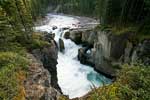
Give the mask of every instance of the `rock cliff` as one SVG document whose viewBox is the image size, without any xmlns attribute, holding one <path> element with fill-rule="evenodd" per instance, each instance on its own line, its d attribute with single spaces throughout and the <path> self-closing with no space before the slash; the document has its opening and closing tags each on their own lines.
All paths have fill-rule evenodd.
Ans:
<svg viewBox="0 0 150 100">
<path fill-rule="evenodd" d="M 136 45 L 133 41 L 135 37 L 136 34 L 131 32 L 123 33 L 125 34 L 116 35 L 112 33 L 109 31 L 103 31 L 95 29 L 88 30 L 84 30 L 80 29 L 82 30 L 75 30 L 71 31 L 69 36 L 68 37 L 69 33 L 67 32 L 67 38 L 69 37 L 73 41 L 78 44 L 82 44 L 83 46 L 78 52 L 78 58 L 82 64 L 85 64 L 93 66 L 95 69 L 101 73 L 102 73 L 111 78 L 115 77 L 116 76 L 116 72 L 119 68 L 119 66 L 123 63 L 130 63 L 137 62 L 138 58 L 142 58 L 139 56 L 144 54 L 144 55 L 149 52 L 150 45 L 149 47 L 148 43 L 149 45 L 149 40 L 144 40 L 143 43 L 136 43 Z M 149 62 L 149 57 L 143 59 L 147 65 Z M 138 53 L 140 52 L 142 52 L 142 53 Z"/>
<path fill-rule="evenodd" d="M 57 65 L 58 49 L 56 42 L 54 41 L 54 37 L 52 34 L 44 33 L 45 34 L 40 33 L 43 35 L 42 37 L 44 41 L 47 41 L 51 44 L 49 45 L 44 46 L 41 48 L 37 48 L 32 50 L 30 55 L 29 53 L 28 56 L 29 60 L 30 58 L 31 64 L 30 66 L 29 66 L 27 79 L 26 79 L 25 83 L 26 97 L 29 100 L 57 100 L 61 94 L 61 90 L 58 84 L 57 74 L 57 70 L 56 65 Z"/>
</svg>

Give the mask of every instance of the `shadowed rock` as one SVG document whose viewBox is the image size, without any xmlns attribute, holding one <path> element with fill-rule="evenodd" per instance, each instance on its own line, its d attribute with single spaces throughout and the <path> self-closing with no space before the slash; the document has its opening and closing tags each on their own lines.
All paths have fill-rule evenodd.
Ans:
<svg viewBox="0 0 150 100">
<path fill-rule="evenodd" d="M 59 48 L 60 52 L 63 52 L 65 48 L 64 43 L 64 42 L 60 37 L 59 42 Z"/>
</svg>

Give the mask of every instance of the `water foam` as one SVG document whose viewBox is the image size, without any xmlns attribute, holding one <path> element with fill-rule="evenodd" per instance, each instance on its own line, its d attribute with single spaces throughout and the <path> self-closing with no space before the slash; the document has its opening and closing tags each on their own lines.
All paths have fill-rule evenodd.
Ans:
<svg viewBox="0 0 150 100">
<path fill-rule="evenodd" d="M 103 85 L 103 83 L 109 83 L 111 82 L 110 79 L 109 79 L 102 75 L 94 71 L 94 70 L 92 67 L 80 64 L 80 63 L 77 59 L 78 49 L 82 47 L 75 44 L 75 43 L 70 40 L 67 40 L 60 36 L 62 35 L 64 31 L 61 29 L 65 27 L 73 28 L 77 28 L 77 26 L 73 26 L 78 23 L 80 22 L 76 19 L 75 18 L 61 15 L 56 15 L 50 14 L 47 16 L 51 19 L 49 19 L 49 24 L 34 28 L 37 30 L 50 32 L 55 33 L 55 39 L 58 43 L 58 39 L 61 38 L 63 39 L 65 46 L 65 52 L 63 53 L 59 52 L 58 55 L 58 61 L 57 70 L 58 78 L 58 82 L 62 90 L 62 91 L 65 95 L 69 95 L 69 98 L 73 98 L 82 96 L 89 92 L 90 91 L 92 86 L 94 85 L 94 86 L 98 87 Z M 58 29 L 54 30 L 52 30 L 53 25 L 58 27 Z"/>
</svg>

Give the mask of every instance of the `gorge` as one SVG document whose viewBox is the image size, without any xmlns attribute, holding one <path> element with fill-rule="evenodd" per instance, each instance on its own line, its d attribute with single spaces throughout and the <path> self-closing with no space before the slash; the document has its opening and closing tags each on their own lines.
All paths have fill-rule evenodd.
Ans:
<svg viewBox="0 0 150 100">
<path fill-rule="evenodd" d="M 0 0 L 0 100 L 150 100 L 150 21 L 150 0 Z"/>
<path fill-rule="evenodd" d="M 71 39 L 66 39 L 64 38 L 64 34 L 70 30 L 82 28 L 79 25 L 79 23 L 87 30 L 96 26 L 95 23 L 97 22 L 93 19 L 87 18 L 86 17 L 84 18 L 80 17 L 76 18 L 78 16 L 71 16 L 55 14 L 48 14 L 46 20 L 47 18 L 47 22 L 46 24 L 41 26 L 35 27 L 35 30 L 40 31 L 47 32 L 50 34 L 55 34 L 55 40 L 59 46 L 59 39 L 61 38 L 63 41 L 65 46 L 65 50 L 63 52 L 59 52 L 58 55 L 57 74 L 58 78 L 58 82 L 61 89 L 64 95 L 69 95 L 70 98 L 80 97 L 84 95 L 90 91 L 93 86 L 93 88 L 96 87 L 103 86 L 103 84 L 110 84 L 112 80 L 107 78 L 101 74 L 97 73 L 92 67 L 80 64 L 77 57 L 79 48 L 81 48 L 81 45 L 77 45 L 70 40 Z M 88 23 L 89 25 L 88 27 L 82 25 L 87 25 Z M 52 29 L 55 27 L 57 29 Z M 82 19 L 83 20 L 78 20 L 78 19 Z M 90 26 L 91 24 L 91 28 Z"/>
</svg>

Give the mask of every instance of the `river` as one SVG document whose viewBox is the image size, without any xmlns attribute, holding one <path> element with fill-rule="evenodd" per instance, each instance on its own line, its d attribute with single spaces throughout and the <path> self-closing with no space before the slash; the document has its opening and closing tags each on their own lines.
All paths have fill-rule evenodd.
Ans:
<svg viewBox="0 0 150 100">
<path fill-rule="evenodd" d="M 63 53 L 61 52 L 58 53 L 58 60 L 57 69 L 58 83 L 60 87 L 62 90 L 63 94 L 68 95 L 69 95 L 69 98 L 81 97 L 82 96 L 89 92 L 93 86 L 98 87 L 103 86 L 103 82 L 104 84 L 108 84 L 111 83 L 111 80 L 100 74 L 95 71 L 94 70 L 92 67 L 84 65 L 79 62 L 77 58 L 78 53 L 78 49 L 82 47 L 79 45 L 77 45 L 72 41 L 68 39 L 64 39 L 63 36 L 64 32 L 69 31 L 67 30 L 63 30 L 63 28 L 77 28 L 81 27 L 77 24 L 81 23 L 83 28 L 85 26 L 83 25 L 88 25 L 90 21 L 90 23 L 95 23 L 96 21 L 89 18 L 86 18 L 88 19 L 82 17 L 62 15 L 56 14 L 48 14 L 46 20 L 47 18 L 47 23 L 44 24 L 46 25 L 38 26 L 37 25 L 36 30 L 45 31 L 49 32 L 50 33 L 55 33 L 55 42 L 56 40 L 57 44 L 60 37 L 64 42 L 65 46 L 65 50 Z M 52 28 L 53 26 L 57 26 L 57 29 L 53 30 Z"/>
</svg>

